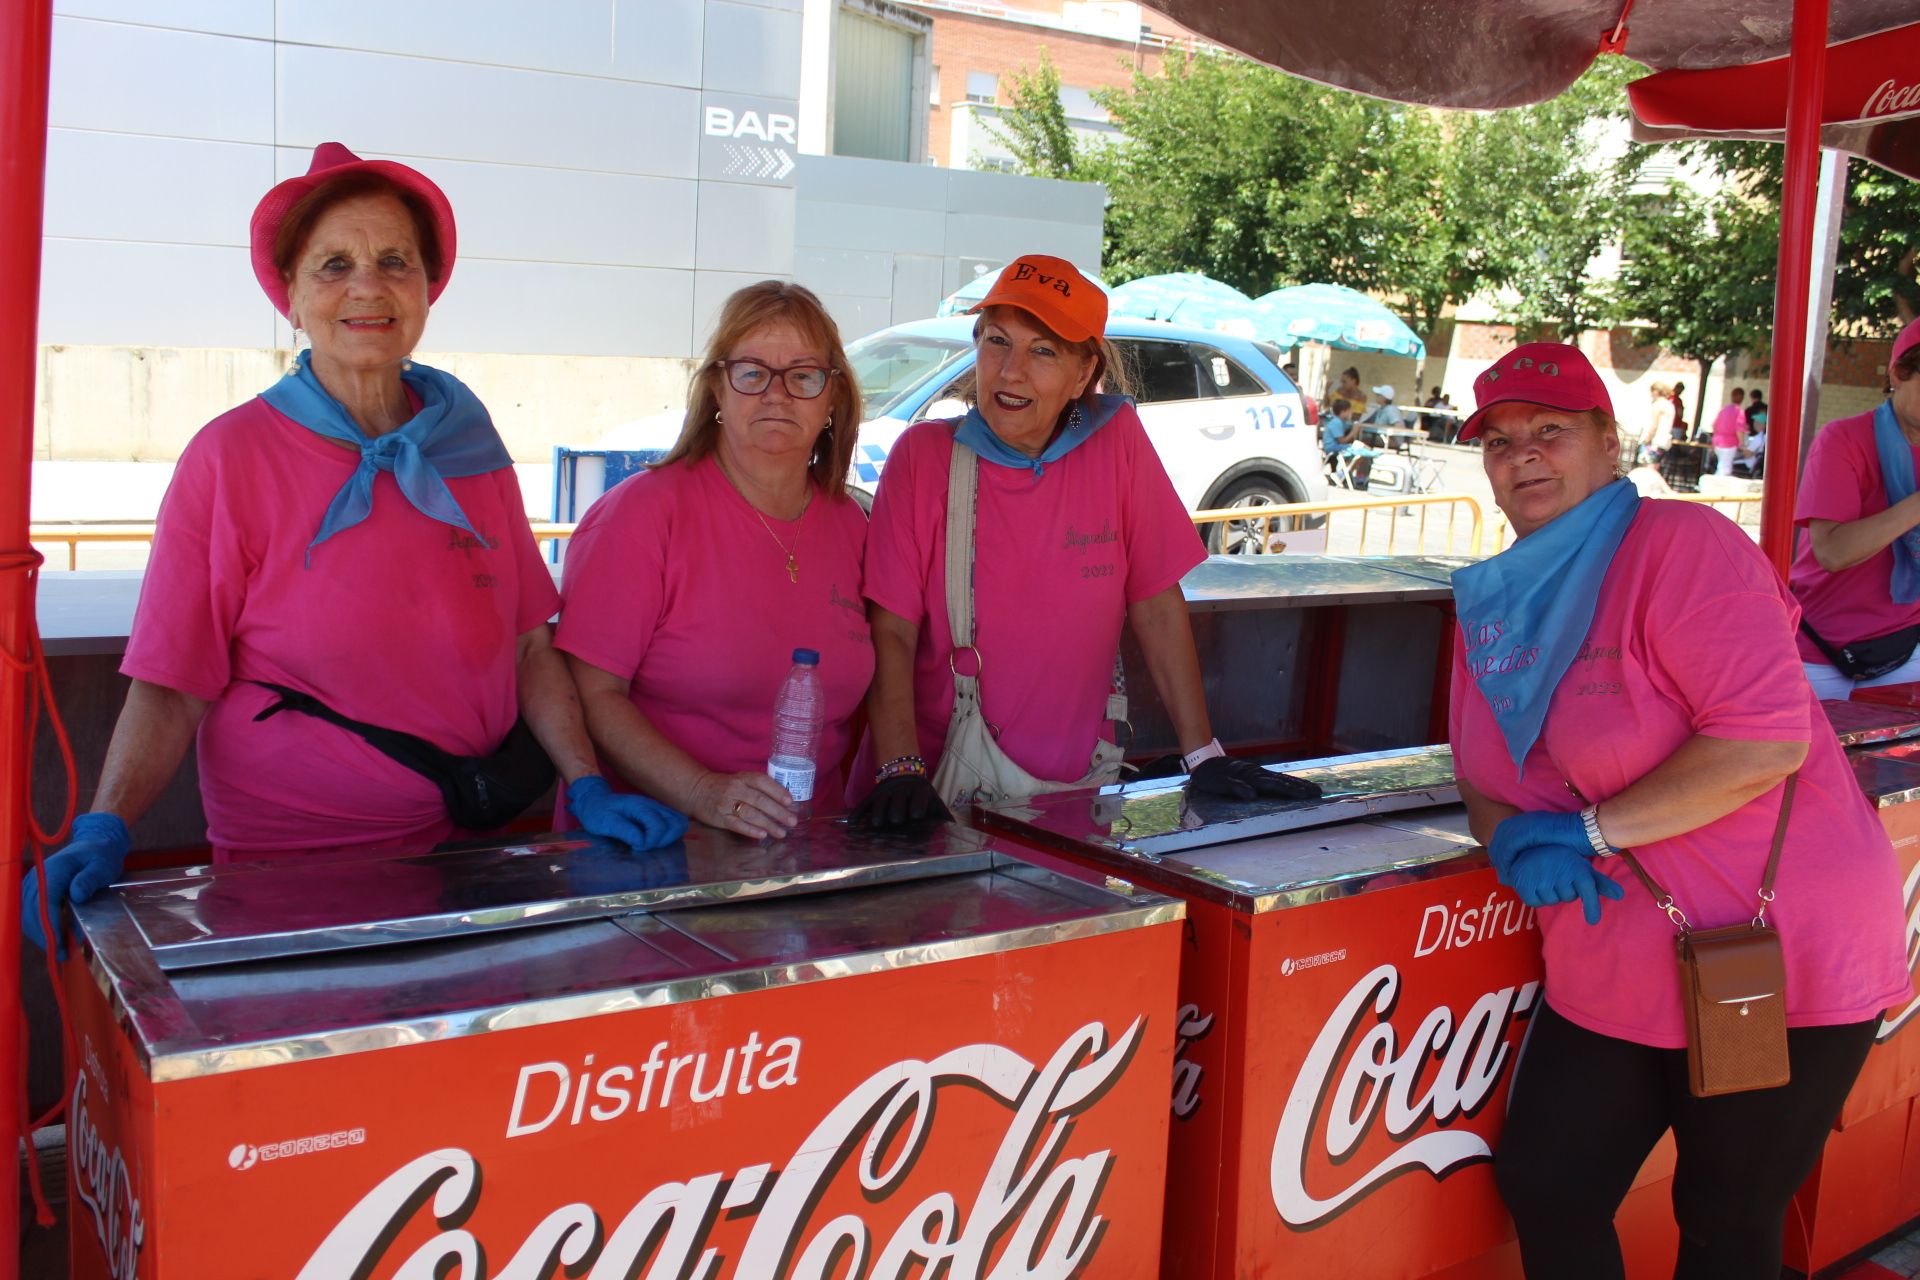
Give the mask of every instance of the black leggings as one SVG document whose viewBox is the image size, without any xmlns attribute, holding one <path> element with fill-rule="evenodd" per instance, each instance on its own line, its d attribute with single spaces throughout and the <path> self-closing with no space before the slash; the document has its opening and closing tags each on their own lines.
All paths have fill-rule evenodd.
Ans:
<svg viewBox="0 0 1920 1280">
<path fill-rule="evenodd" d="M 1788 1030 L 1792 1082 L 1780 1088 L 1695 1099 L 1690 1093 L 1684 1050 L 1656 1049 L 1579 1028 L 1544 1004 L 1534 1014 L 1510 1098 L 1507 1122 L 1495 1158 L 1495 1180 L 1516 1223 L 1526 1275 L 1534 1280 L 1619 1280 L 1625 1273 L 1613 1218 L 1649 1152 L 1670 1127 L 1675 1133 L 1678 1160 L 1671 1196 L 1681 1235 L 1675 1280 L 1778 1280 L 1784 1221 L 1792 1196 L 1811 1171 L 1872 1043 L 1876 1021 Z"/>
</svg>

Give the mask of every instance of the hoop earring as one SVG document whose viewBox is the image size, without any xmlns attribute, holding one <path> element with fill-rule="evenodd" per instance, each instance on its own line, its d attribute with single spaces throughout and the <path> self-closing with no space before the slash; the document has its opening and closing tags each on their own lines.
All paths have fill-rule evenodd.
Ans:
<svg viewBox="0 0 1920 1280">
<path fill-rule="evenodd" d="M 823 430 L 829 432 L 833 429 L 833 416 L 830 411 L 827 416 Z"/>
<path fill-rule="evenodd" d="M 713 415 L 713 420 L 717 425 L 723 422 L 721 412 L 717 408 Z"/>
</svg>

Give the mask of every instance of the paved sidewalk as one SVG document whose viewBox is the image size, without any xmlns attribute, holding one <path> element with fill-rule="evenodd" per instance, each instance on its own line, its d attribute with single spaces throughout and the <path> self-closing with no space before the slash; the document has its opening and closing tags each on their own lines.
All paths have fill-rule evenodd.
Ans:
<svg viewBox="0 0 1920 1280">
<path fill-rule="evenodd" d="M 1909 1234 L 1879 1251 L 1870 1259 L 1840 1273 L 1836 1280 L 1910 1280 L 1914 1277 L 1920 1277 L 1920 1225 L 1910 1224 L 1915 1227 Z"/>
</svg>

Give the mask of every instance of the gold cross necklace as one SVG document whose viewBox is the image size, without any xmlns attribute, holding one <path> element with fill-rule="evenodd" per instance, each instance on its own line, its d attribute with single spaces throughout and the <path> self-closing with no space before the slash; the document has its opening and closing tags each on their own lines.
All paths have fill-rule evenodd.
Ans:
<svg viewBox="0 0 1920 1280">
<path fill-rule="evenodd" d="M 784 554 L 786 559 L 786 567 L 791 583 L 798 584 L 797 563 L 795 551 L 800 533 L 798 522 L 803 520 L 811 500 L 813 485 L 809 480 L 800 513 L 795 519 L 796 526 L 791 544 L 782 541 L 765 517 L 740 488 L 725 466 L 718 466 L 722 473 Z M 717 452 L 714 461 L 719 465 Z"/>
</svg>

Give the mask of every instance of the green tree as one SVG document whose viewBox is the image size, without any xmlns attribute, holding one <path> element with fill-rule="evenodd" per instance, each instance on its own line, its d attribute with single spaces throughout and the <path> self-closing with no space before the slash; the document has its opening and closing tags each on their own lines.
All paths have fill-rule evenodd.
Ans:
<svg viewBox="0 0 1920 1280">
<path fill-rule="evenodd" d="M 1061 99 L 1059 76 L 1043 46 L 1038 67 L 1030 71 L 1023 67 L 1010 77 L 1008 108 L 987 128 L 1010 149 L 1022 174 L 1055 179 L 1087 179 L 1089 175 L 1081 171 L 1082 149 L 1068 122 Z"/>
<path fill-rule="evenodd" d="M 1834 280 L 1831 328 L 1841 337 L 1889 336 L 1920 312 L 1920 280 L 1916 280 L 1916 263 L 1920 258 L 1920 183 L 1891 173 L 1861 159 L 1851 159 L 1848 165 L 1848 186 L 1844 203 Z M 1772 143 L 1726 142 L 1691 145 L 1688 149 L 1766 209 L 1776 248 L 1779 230 L 1778 210 L 1783 192 L 1784 147 Z M 1770 263 L 1766 270 L 1770 281 L 1777 265 Z"/>
<path fill-rule="evenodd" d="M 1703 422 L 1707 378 L 1714 363 L 1738 351 L 1766 343 L 1772 327 L 1774 262 L 1777 249 L 1778 211 L 1737 190 L 1728 189 L 1711 199 L 1702 198 L 1680 183 L 1672 183 L 1663 196 L 1641 197 L 1629 202 L 1623 228 L 1621 272 L 1615 284 L 1616 308 L 1621 317 L 1642 320 L 1641 345 L 1656 343 L 1700 366 L 1692 421 Z"/>
</svg>

